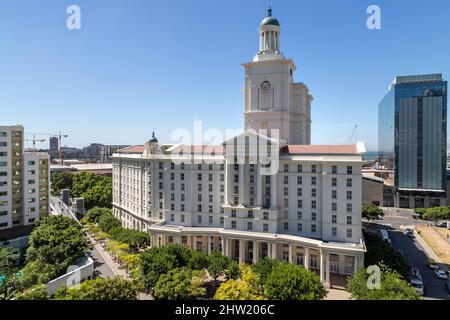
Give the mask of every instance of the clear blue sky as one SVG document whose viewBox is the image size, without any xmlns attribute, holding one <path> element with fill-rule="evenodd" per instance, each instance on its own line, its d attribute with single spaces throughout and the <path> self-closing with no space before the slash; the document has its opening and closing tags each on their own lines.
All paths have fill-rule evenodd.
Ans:
<svg viewBox="0 0 450 320">
<path fill-rule="evenodd" d="M 294 80 L 307 83 L 314 98 L 312 112 L 312 142 L 316 144 L 338 144 L 348 142 L 354 124 L 358 125 L 355 138 L 364 141 L 369 151 L 377 148 L 377 106 L 395 75 L 442 72 L 447 79 L 450 74 L 450 0 L 413 1 L 409 0 L 361 0 L 223 1 L 201 0 L 192 1 L 96 0 L 4 0 L 0 6 L 0 124 L 23 124 L 27 132 L 55 132 L 60 129 L 71 135 L 62 144 L 79 147 L 95 142 L 114 144 L 142 144 L 155 130 L 160 141 L 168 141 L 172 130 L 178 128 L 192 129 L 194 120 L 203 120 L 206 128 L 241 128 L 243 124 L 243 69 L 241 63 L 251 61 L 258 47 L 258 26 L 269 4 L 281 24 L 281 48 L 286 57 L 293 58 L 298 68 Z M 366 28 L 366 9 L 370 3 L 380 5 L 382 12 L 382 30 L 372 31 Z M 81 6 L 82 29 L 71 31 L 66 28 L 66 9 L 71 3 Z"/>
</svg>

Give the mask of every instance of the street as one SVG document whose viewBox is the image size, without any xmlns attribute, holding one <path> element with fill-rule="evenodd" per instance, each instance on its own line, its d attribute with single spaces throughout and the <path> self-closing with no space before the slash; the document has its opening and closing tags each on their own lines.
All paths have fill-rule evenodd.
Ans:
<svg viewBox="0 0 450 320">
<path fill-rule="evenodd" d="M 412 210 L 405 209 L 383 208 L 385 215 L 382 221 L 377 221 L 377 223 L 392 227 L 392 229 L 388 229 L 391 240 L 394 247 L 402 252 L 411 266 L 417 268 L 421 274 L 425 289 L 424 299 L 443 299 L 450 300 L 450 296 L 445 287 L 445 281 L 437 278 L 433 271 L 427 266 L 427 260 L 428 258 L 424 249 L 416 238 L 409 238 L 400 227 L 403 226 L 425 225 L 430 222 L 412 219 Z"/>
<path fill-rule="evenodd" d="M 102 255 L 97 247 L 99 245 L 95 245 L 92 250 L 88 251 L 89 256 L 94 260 L 95 276 L 96 277 L 108 278 L 112 278 L 116 276 L 116 275 L 113 269 Z M 51 203 L 52 211 L 55 210 L 57 215 L 61 215 L 74 219 L 76 218 L 74 216 L 68 207 L 59 200 L 59 198 L 51 196 Z"/>
</svg>

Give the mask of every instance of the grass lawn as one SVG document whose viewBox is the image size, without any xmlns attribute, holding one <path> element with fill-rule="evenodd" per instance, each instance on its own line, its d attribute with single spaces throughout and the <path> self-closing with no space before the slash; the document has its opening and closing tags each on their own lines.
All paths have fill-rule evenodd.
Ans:
<svg viewBox="0 0 450 320">
<path fill-rule="evenodd" d="M 415 228 L 420 232 L 423 239 L 433 250 L 436 254 L 442 261 L 444 263 L 450 268 L 450 244 L 448 241 L 448 237 L 450 237 L 450 230 L 443 228 L 431 227 L 423 226 L 419 226 Z"/>
</svg>

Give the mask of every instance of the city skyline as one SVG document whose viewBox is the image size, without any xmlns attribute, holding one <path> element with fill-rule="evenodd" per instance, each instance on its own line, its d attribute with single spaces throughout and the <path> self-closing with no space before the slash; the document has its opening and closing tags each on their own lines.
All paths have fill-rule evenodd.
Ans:
<svg viewBox="0 0 450 320">
<path fill-rule="evenodd" d="M 258 49 L 255 27 L 269 4 L 264 1 L 232 2 L 211 4 L 204 1 L 168 5 L 160 2 L 148 3 L 137 1 L 125 6 L 116 1 L 77 2 L 81 9 L 81 30 L 68 30 L 65 26 L 67 6 L 72 4 L 66 1 L 61 3 L 32 4 L 20 2 L 4 7 L 0 24 L 2 30 L 11 30 L 4 38 L 9 49 L 3 62 L 0 83 L 7 93 L 0 97 L 0 105 L 9 106 L 2 117 L 5 124 L 23 124 L 28 132 L 56 132 L 62 128 L 70 136 L 62 142 L 62 146 L 84 147 L 94 142 L 109 144 L 144 144 L 154 130 L 160 141 L 169 142 L 172 131 L 178 128 L 192 129 L 196 120 L 203 121 L 204 128 L 233 129 L 243 128 L 241 121 L 243 101 L 243 69 L 240 64 L 250 61 Z M 337 4 L 325 0 L 318 4 L 272 1 L 271 5 L 282 26 L 281 51 L 298 63 L 295 81 L 307 83 L 314 98 L 312 105 L 312 144 L 348 144 L 354 125 L 358 126 L 352 141 L 364 141 L 369 151 L 377 150 L 377 107 L 393 78 L 399 75 L 442 73 L 445 79 L 450 71 L 444 60 L 448 45 L 442 41 L 442 50 L 433 51 L 433 59 L 423 59 L 427 48 L 414 44 L 413 39 L 426 37 L 430 42 L 449 33 L 441 27 L 448 3 L 437 1 L 442 9 L 430 15 L 423 14 L 433 9 L 420 2 L 415 10 L 409 9 L 405 1 L 393 2 L 377 1 L 381 9 L 382 30 L 369 30 L 366 26 L 368 2 Z M 47 141 L 37 147 L 49 147 Z M 136 112 L 122 113 L 129 108 Z"/>
</svg>

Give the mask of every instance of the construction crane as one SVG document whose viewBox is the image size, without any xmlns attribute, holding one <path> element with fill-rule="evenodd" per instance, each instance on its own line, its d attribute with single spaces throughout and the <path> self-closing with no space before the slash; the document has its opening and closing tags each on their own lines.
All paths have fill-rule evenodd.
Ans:
<svg viewBox="0 0 450 320">
<path fill-rule="evenodd" d="M 62 143 L 62 138 L 67 138 L 68 136 L 68 134 L 64 134 L 59 131 L 59 132 L 55 134 L 53 133 L 30 133 L 28 134 L 33 134 L 33 136 L 37 135 L 44 136 L 57 137 L 58 139 L 58 156 L 61 161 L 61 165 L 63 165 L 63 160 L 61 147 Z"/>
<path fill-rule="evenodd" d="M 36 135 L 34 133 L 33 135 L 33 139 L 27 139 L 24 141 L 28 142 L 32 142 L 33 146 L 33 149 L 31 150 L 35 151 L 37 150 L 36 147 L 36 142 L 45 142 L 45 139 L 36 139 Z"/>
<path fill-rule="evenodd" d="M 350 135 L 348 142 L 350 144 L 352 144 L 352 141 L 354 138 L 358 125 L 355 125 Z"/>
</svg>

